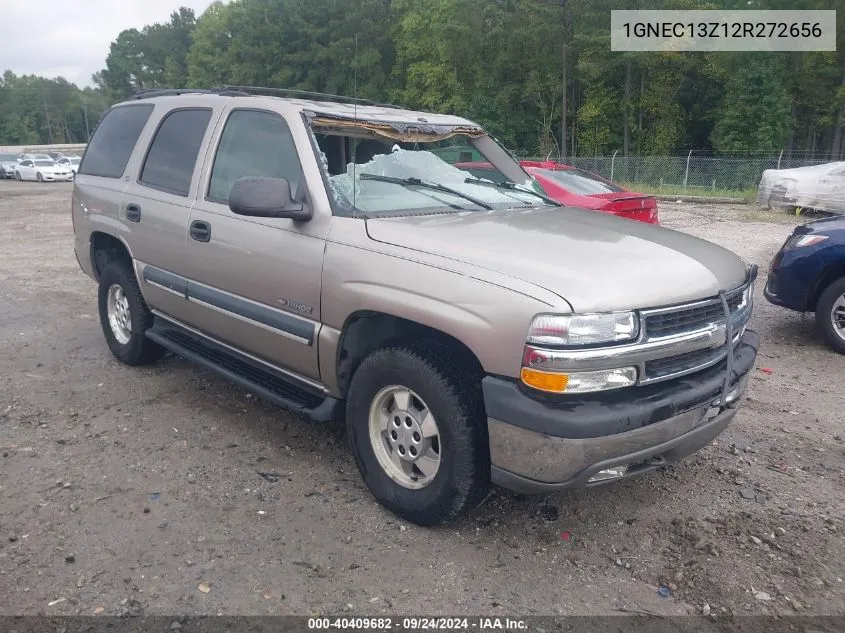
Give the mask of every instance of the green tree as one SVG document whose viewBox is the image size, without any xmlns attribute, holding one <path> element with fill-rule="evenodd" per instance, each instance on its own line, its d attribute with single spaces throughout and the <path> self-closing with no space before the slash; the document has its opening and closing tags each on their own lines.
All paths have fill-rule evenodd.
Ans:
<svg viewBox="0 0 845 633">
<path fill-rule="evenodd" d="M 719 118 L 713 130 L 712 137 L 714 148 L 722 153 L 756 151 L 772 151 L 783 148 L 789 134 L 791 118 L 790 98 L 786 85 L 781 59 L 770 55 L 745 53 L 741 61 L 736 57 L 727 78 L 725 92 Z"/>
<path fill-rule="evenodd" d="M 35 76 L 18 76 L 7 70 L 0 80 L 0 144 L 18 145 L 23 144 L 74 143 L 87 141 L 88 131 L 106 108 L 106 101 L 103 94 L 92 89 L 80 90 L 62 78 L 51 79 Z"/>
<path fill-rule="evenodd" d="M 167 23 L 148 25 L 139 30 L 134 28 L 122 31 L 111 44 L 106 61 L 106 68 L 93 76 L 96 85 L 114 100 L 125 98 L 137 90 L 161 87 L 184 87 L 188 80 L 188 56 L 192 42 L 191 35 L 196 26 L 196 20 L 192 9 L 183 7 L 172 13 Z"/>
<path fill-rule="evenodd" d="M 380 0 L 362 0 L 354 5 L 338 2 L 304 4 L 298 0 L 264 0 L 227 4 L 215 3 L 200 17 L 188 58 L 188 72 L 191 85 L 207 87 L 224 84 L 251 85 L 347 94 L 357 92 L 360 97 L 383 97 L 387 80 L 393 61 L 393 43 L 390 37 L 392 13 L 390 5 Z"/>
</svg>

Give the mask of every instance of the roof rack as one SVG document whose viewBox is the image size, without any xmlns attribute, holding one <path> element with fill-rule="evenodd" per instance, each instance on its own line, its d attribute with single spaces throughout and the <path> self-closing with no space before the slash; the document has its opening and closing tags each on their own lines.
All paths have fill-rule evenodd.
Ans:
<svg viewBox="0 0 845 633">
<path fill-rule="evenodd" d="M 187 94 L 215 94 L 223 96 L 242 96 L 261 95 L 303 99 L 319 101 L 326 101 L 391 108 L 396 109 L 401 107 L 393 104 L 381 103 L 372 100 L 333 94 L 282 88 L 226 85 L 210 89 L 186 88 L 155 88 L 136 91 L 131 98 L 137 100 L 165 96 L 175 96 Z"/>
<path fill-rule="evenodd" d="M 328 93 L 315 92 L 292 89 L 267 87 L 247 86 L 226 85 L 216 90 L 233 91 L 257 95 L 264 94 L 275 96 L 293 98 L 297 98 L 320 101 L 330 101 L 362 105 L 377 106 L 398 109 L 401 107 L 393 104 L 376 102 L 372 100 Z"/>
<path fill-rule="evenodd" d="M 144 99 L 165 96 L 175 96 L 187 94 L 218 94 L 222 96 L 250 96 L 245 92 L 231 91 L 221 88 L 209 89 L 187 88 L 154 88 L 136 91 L 132 96 L 133 99 Z"/>
</svg>

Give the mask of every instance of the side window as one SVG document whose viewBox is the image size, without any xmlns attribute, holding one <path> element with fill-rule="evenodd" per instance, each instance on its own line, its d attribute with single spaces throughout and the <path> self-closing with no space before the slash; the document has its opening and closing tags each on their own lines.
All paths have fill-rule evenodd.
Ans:
<svg viewBox="0 0 845 633">
<path fill-rule="evenodd" d="M 227 203 L 232 186 L 239 178 L 250 176 L 259 176 L 283 178 L 290 182 L 292 192 L 296 192 L 301 176 L 301 167 L 289 126 L 279 115 L 264 111 L 244 110 L 234 110 L 228 118 L 218 146 L 212 170 L 207 199 Z"/>
<path fill-rule="evenodd" d="M 212 114 L 211 109 L 184 109 L 173 111 L 164 118 L 151 143 L 138 181 L 148 186 L 181 196 L 187 196 L 190 188 L 190 183 L 202 142 Z"/>
<path fill-rule="evenodd" d="M 153 110 L 153 104 L 139 104 L 113 108 L 106 113 L 99 123 L 91 140 L 88 144 L 78 173 L 113 178 L 120 178 L 124 172 L 135 145 L 143 129 Z"/>
</svg>

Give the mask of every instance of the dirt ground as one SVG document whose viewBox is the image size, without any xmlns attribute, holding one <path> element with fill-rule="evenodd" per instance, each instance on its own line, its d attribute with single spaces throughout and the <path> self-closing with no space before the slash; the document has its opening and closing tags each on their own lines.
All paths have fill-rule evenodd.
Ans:
<svg viewBox="0 0 845 633">
<path fill-rule="evenodd" d="M 836 614 L 845 612 L 845 473 L 845 359 L 824 347 L 811 319 L 767 305 L 758 282 L 753 326 L 764 341 L 743 409 L 725 433 L 703 451 L 671 469 L 603 488 L 524 498 L 498 490 L 464 522 L 448 528 L 424 529 L 401 522 L 374 502 L 360 480 L 340 427 L 312 425 L 267 405 L 211 374 L 173 356 L 146 370 L 121 366 L 107 351 L 96 315 L 96 285 L 81 273 L 73 255 L 68 185 L 0 182 L 0 614 L 304 614 L 308 613 L 403 614 L 599 614 L 628 613 Z M 745 207 L 662 204 L 663 224 L 724 244 L 764 269 L 797 219 Z M 669 586 L 670 597 L 657 595 L 660 583 Z M 265 480 L 258 472 L 282 473 Z"/>
</svg>

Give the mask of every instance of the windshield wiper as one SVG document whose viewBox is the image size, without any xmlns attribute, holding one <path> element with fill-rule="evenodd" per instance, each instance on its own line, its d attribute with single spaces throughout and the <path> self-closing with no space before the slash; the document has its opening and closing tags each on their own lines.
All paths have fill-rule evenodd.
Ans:
<svg viewBox="0 0 845 633">
<path fill-rule="evenodd" d="M 493 210 L 492 206 L 472 196 L 438 183 L 430 183 L 414 177 L 404 178 L 393 177 L 374 174 L 362 173 L 358 178 L 362 180 L 370 180 L 393 183 L 408 187 L 419 187 L 447 193 L 464 199 L 486 210 Z"/>
<path fill-rule="evenodd" d="M 551 198 L 532 189 L 522 187 L 510 181 L 506 181 L 498 183 L 477 178 L 468 177 L 463 181 L 466 183 L 487 186 L 533 195 L 554 206 L 565 206 L 561 203 Z"/>
</svg>

